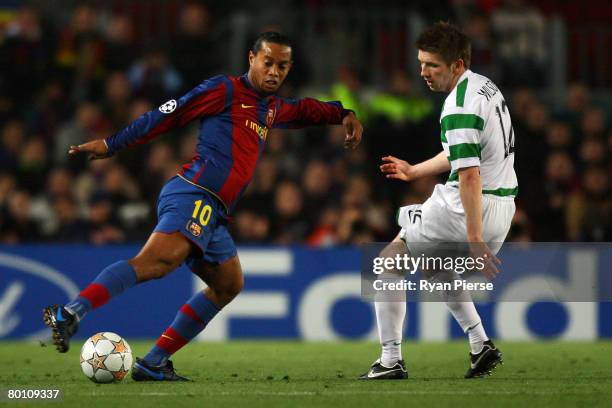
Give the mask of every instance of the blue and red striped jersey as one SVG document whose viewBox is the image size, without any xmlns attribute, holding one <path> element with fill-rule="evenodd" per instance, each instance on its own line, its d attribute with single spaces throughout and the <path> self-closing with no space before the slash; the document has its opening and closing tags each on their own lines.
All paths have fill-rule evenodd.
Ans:
<svg viewBox="0 0 612 408">
<path fill-rule="evenodd" d="M 201 120 L 195 156 L 183 166 L 179 173 L 183 178 L 215 195 L 225 206 L 229 214 L 250 182 L 263 149 L 269 128 L 298 128 L 311 125 L 340 124 L 346 112 L 340 102 L 324 102 L 309 98 L 293 100 L 274 96 L 262 96 L 253 88 L 246 75 L 238 77 L 221 75 L 206 80 L 177 100 L 173 99 L 146 113 L 122 130 L 106 139 L 110 155 L 123 148 L 147 142 L 158 135 L 196 119 Z"/>
</svg>

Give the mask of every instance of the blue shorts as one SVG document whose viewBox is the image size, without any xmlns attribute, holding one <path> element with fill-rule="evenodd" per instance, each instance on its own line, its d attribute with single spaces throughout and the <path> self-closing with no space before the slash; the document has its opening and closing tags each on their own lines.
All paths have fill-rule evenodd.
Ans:
<svg viewBox="0 0 612 408">
<path fill-rule="evenodd" d="M 199 247 L 200 251 L 194 251 L 185 262 L 192 270 L 201 262 L 216 264 L 223 263 L 237 254 L 235 244 L 226 227 L 227 221 L 223 204 L 216 198 L 206 191 L 190 183 L 176 175 L 166 183 L 162 189 L 157 204 L 157 212 L 158 222 L 153 232 L 170 233 L 178 231 Z"/>
</svg>

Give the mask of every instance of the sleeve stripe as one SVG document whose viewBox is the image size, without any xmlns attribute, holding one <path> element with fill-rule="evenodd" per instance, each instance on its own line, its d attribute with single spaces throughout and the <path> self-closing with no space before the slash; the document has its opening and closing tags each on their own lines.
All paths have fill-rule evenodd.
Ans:
<svg viewBox="0 0 612 408">
<path fill-rule="evenodd" d="M 457 86 L 456 99 L 456 106 L 458 107 L 462 107 L 464 106 L 465 96 L 467 88 L 468 82 L 468 78 L 465 78 L 464 80 L 460 82 Z"/>
<path fill-rule="evenodd" d="M 454 145 L 464 143 L 479 143 L 481 138 L 480 131 L 476 129 L 454 129 L 446 132 L 444 134 L 445 139 L 447 140 L 449 144 Z"/>
<path fill-rule="evenodd" d="M 481 158 L 481 149 L 480 144 L 464 143 L 460 143 L 462 144 L 449 145 L 449 153 L 450 161 L 453 161 L 457 159 L 476 157 Z"/>
<path fill-rule="evenodd" d="M 465 158 L 457 159 L 451 162 L 451 170 L 454 171 L 458 171 L 463 168 L 479 166 L 481 165 L 480 160 L 478 157 L 468 157 L 470 158 Z"/>
<path fill-rule="evenodd" d="M 484 120 L 480 116 L 473 114 L 451 114 L 442 118 L 441 125 L 442 131 L 445 132 L 449 130 L 458 129 L 473 129 L 484 130 Z"/>
</svg>

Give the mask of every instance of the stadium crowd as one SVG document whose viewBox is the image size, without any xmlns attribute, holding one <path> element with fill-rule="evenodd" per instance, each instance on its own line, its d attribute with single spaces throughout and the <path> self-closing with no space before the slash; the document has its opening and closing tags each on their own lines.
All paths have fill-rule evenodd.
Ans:
<svg viewBox="0 0 612 408">
<path fill-rule="evenodd" d="M 107 160 L 89 161 L 67 157 L 68 146 L 112 134 L 140 115 L 227 68 L 208 32 L 209 11 L 199 4 L 187 4 L 180 11 L 171 44 L 137 42 L 133 22 L 127 14 L 104 15 L 88 4 L 75 7 L 68 24 L 44 21 L 36 8 L 22 7 L 0 30 L 0 243 L 59 242 L 106 244 L 136 241 L 146 238 L 155 224 L 155 203 L 161 186 L 193 155 L 197 123 L 145 145 L 124 151 Z M 421 91 L 402 70 L 394 70 L 385 84 L 365 84 L 354 70 L 343 67 L 323 94 L 330 99 L 340 98 L 347 107 L 355 109 L 365 125 L 364 142 L 357 150 L 344 151 L 342 127 L 332 127 L 293 131 L 271 130 L 255 178 L 230 222 L 234 237 L 240 243 L 306 244 L 316 246 L 353 244 L 391 239 L 398 230 L 393 217 L 398 206 L 425 201 L 434 185 L 447 177 L 421 179 L 410 184 L 388 181 L 377 171 L 381 156 L 391 154 L 413 162 L 431 157 L 440 150 L 438 118 L 442 97 Z M 516 168 L 519 180 L 517 210 L 509 239 L 520 241 L 610 241 L 612 237 L 612 200 L 610 192 L 612 133 L 606 111 L 592 96 L 589 87 L 579 82 L 569 85 L 561 110 L 537 92 L 544 75 L 537 47 L 525 55 L 518 71 L 504 72 L 504 60 L 515 58 L 492 32 L 505 26 L 503 13 L 482 13 L 464 16 L 465 30 L 473 38 L 473 69 L 497 81 L 509 104 L 516 138 Z M 307 84 L 297 81 L 291 92 L 298 92 Z M 537 13 L 531 20 L 538 25 Z"/>
</svg>

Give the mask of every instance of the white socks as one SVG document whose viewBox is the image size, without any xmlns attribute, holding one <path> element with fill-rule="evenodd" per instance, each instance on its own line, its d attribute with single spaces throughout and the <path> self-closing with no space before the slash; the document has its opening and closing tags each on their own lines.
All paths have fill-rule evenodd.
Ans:
<svg viewBox="0 0 612 408">
<path fill-rule="evenodd" d="M 403 334 L 403 325 L 406 313 L 406 304 L 405 293 L 395 298 L 386 297 L 385 301 L 374 301 L 380 342 L 382 346 L 381 364 L 386 367 L 391 367 L 398 361 L 402 359 L 401 346 Z M 463 330 L 468 336 L 470 347 L 472 354 L 477 354 L 482 350 L 484 342 L 488 339 L 479 315 L 468 291 L 449 291 L 444 294 L 444 300 L 448 309 Z M 391 257 L 398 253 L 403 254 L 406 248 L 395 241 L 382 252 L 381 256 Z M 458 276 L 452 272 L 443 272 L 435 275 L 431 280 L 440 282 L 451 281 Z M 388 282 L 399 281 L 403 280 L 403 274 L 389 271 L 379 277 Z"/>
<path fill-rule="evenodd" d="M 380 342 L 382 346 L 381 364 L 386 367 L 391 367 L 398 361 L 402 359 L 401 345 L 403 330 L 403 324 L 406 312 L 406 302 L 388 302 L 375 302 L 375 307 L 379 333 Z M 467 333 L 469 341 L 471 353 L 476 354 L 482 350 L 484 342 L 489 339 L 482 324 L 473 302 L 469 301 L 447 301 L 446 306 L 465 333 Z"/>
<path fill-rule="evenodd" d="M 380 342 L 382 346 L 381 364 L 386 367 L 392 367 L 398 361 L 402 359 L 401 349 L 401 345 L 403 328 L 403 324 L 406 312 L 406 301 L 400 302 L 385 301 L 387 302 L 375 302 L 375 306 Z"/>
<path fill-rule="evenodd" d="M 469 341 L 472 354 L 477 354 L 482 350 L 483 344 L 488 338 L 486 334 L 479 315 L 471 299 L 468 301 L 457 301 L 449 299 L 446 303 L 447 307 L 464 332 L 468 334 Z"/>
<path fill-rule="evenodd" d="M 472 354 L 478 354 L 482 349 L 484 345 L 484 342 L 488 340 L 488 338 L 481 322 L 480 322 L 475 326 L 469 328 L 467 332 L 469 340 L 471 350 Z"/>
</svg>

